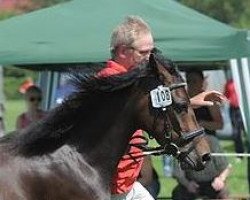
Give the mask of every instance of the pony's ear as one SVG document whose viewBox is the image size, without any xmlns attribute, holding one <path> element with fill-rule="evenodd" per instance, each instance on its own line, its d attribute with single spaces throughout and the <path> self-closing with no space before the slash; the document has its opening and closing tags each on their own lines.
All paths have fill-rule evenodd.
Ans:
<svg viewBox="0 0 250 200">
<path fill-rule="evenodd" d="M 157 61 L 157 55 L 156 55 L 153 53 L 151 53 L 149 59 L 149 64 L 151 68 L 155 73 L 159 74 L 162 70 L 163 67 L 160 65 L 159 64 Z"/>
<path fill-rule="evenodd" d="M 155 55 L 152 53 L 151 52 L 149 59 L 149 64 L 151 68 L 155 71 L 157 70 L 157 64 L 155 59 Z"/>
<path fill-rule="evenodd" d="M 161 80 L 163 83 L 165 79 L 170 80 L 171 80 L 171 75 L 169 71 L 167 69 L 164 64 L 167 64 L 163 62 L 160 62 L 160 59 L 163 57 L 158 57 L 162 54 L 157 54 L 157 52 L 155 53 L 151 53 L 149 60 L 149 64 L 154 73 L 158 76 L 159 80 Z"/>
</svg>

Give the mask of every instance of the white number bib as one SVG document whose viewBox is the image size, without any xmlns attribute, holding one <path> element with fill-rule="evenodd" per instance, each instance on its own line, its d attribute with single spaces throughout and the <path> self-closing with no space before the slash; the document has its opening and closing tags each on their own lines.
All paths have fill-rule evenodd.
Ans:
<svg viewBox="0 0 250 200">
<path fill-rule="evenodd" d="M 168 106 L 172 104 L 172 100 L 171 93 L 169 87 L 165 87 L 161 85 L 159 86 L 155 89 L 150 91 L 151 100 L 152 102 L 152 106 L 156 108 L 163 108 Z"/>
</svg>

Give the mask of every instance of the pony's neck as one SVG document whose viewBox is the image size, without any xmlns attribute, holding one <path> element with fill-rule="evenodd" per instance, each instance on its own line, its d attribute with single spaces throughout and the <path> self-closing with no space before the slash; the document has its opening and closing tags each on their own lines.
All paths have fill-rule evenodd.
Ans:
<svg viewBox="0 0 250 200">
<path fill-rule="evenodd" d="M 114 171 L 118 162 L 126 149 L 130 138 L 135 130 L 134 123 L 134 112 L 133 100 L 130 100 L 130 95 L 129 90 L 125 90 L 116 94 L 109 94 L 103 95 L 101 100 L 93 97 L 87 103 L 86 102 L 82 108 L 80 102 L 76 101 L 69 105 L 63 105 L 57 108 L 39 125 L 38 124 L 33 127 L 31 127 L 24 133 L 14 138 L 16 140 L 14 147 L 22 156 L 29 157 L 40 155 L 45 155 L 53 154 L 60 150 L 63 145 L 68 145 L 72 147 L 82 155 L 84 160 L 96 169 L 101 173 L 104 181 L 110 182 Z"/>
<path fill-rule="evenodd" d="M 126 109 L 126 97 L 124 102 L 124 98 L 123 100 L 119 102 L 113 103 L 108 99 L 103 98 L 102 109 L 98 107 L 92 108 L 95 115 L 95 121 L 91 116 L 87 115 L 83 117 L 81 124 L 80 122 L 78 130 L 82 130 L 82 134 L 79 134 L 81 139 L 74 140 L 75 145 L 78 146 L 79 144 L 79 150 L 90 165 L 98 169 L 101 173 L 105 174 L 105 179 L 111 182 L 112 175 L 116 167 L 118 162 L 124 153 L 127 148 L 130 139 L 135 130 L 133 123 L 133 109 L 129 110 Z M 83 125 L 83 121 L 86 126 L 81 128 Z"/>
</svg>

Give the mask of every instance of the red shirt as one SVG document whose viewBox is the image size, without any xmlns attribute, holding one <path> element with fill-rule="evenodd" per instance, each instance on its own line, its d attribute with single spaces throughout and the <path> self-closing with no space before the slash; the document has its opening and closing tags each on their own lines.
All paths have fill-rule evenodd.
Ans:
<svg viewBox="0 0 250 200">
<path fill-rule="evenodd" d="M 128 70 L 126 68 L 119 64 L 111 60 L 107 61 L 106 67 L 99 72 L 98 75 L 98 76 L 103 77 L 111 76 L 112 75 L 116 75 L 122 73 L 126 73 Z"/>
<path fill-rule="evenodd" d="M 121 160 L 119 162 L 117 167 L 117 171 L 115 173 L 113 177 L 111 188 L 111 193 L 114 194 L 122 194 L 130 191 L 131 190 L 134 183 L 137 179 L 141 170 L 143 161 L 143 157 L 137 158 L 136 161 L 129 156 L 130 153 L 133 157 L 134 156 L 142 155 L 142 150 L 132 146 L 129 150 L 128 154 L 123 156 Z M 98 75 L 99 76 L 105 77 L 122 73 L 126 73 L 128 71 L 126 68 L 119 64 L 111 60 L 110 59 L 107 63 L 106 67 L 99 72 Z M 133 135 L 132 137 L 137 136 L 142 136 L 143 134 L 142 130 L 137 130 Z M 141 141 L 141 139 L 136 138 L 138 139 L 131 139 L 130 143 L 137 143 Z"/>
<path fill-rule="evenodd" d="M 224 94 L 228 99 L 230 103 L 231 106 L 235 108 L 238 108 L 239 107 L 239 103 L 235 88 L 234 83 L 232 79 L 231 79 L 229 80 L 228 80 L 225 86 L 224 93 Z"/>
</svg>

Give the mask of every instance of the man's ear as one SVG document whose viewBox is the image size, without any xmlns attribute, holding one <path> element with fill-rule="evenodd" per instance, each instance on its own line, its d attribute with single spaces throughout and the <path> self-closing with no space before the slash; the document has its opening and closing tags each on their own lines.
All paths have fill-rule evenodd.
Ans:
<svg viewBox="0 0 250 200">
<path fill-rule="evenodd" d="M 117 53 L 117 54 L 120 58 L 124 58 L 124 60 L 127 56 L 126 57 L 128 49 L 125 45 L 119 45 L 121 46 L 117 47 L 117 51 L 116 49 Z"/>
</svg>

